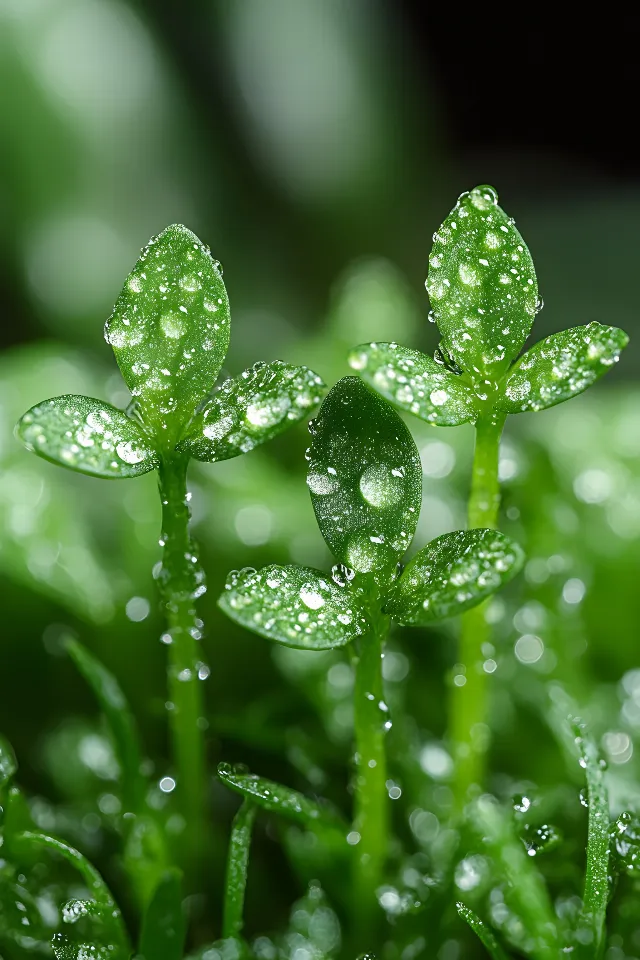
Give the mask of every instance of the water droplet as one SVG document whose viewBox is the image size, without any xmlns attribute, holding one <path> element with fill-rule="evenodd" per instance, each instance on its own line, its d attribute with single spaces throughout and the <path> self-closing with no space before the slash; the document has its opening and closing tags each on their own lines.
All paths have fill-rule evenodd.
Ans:
<svg viewBox="0 0 640 960">
<path fill-rule="evenodd" d="M 361 476 L 359 485 L 361 494 L 370 505 L 379 508 L 388 507 L 402 500 L 405 488 L 403 471 L 398 470 L 394 471 L 392 467 L 384 463 L 375 463 L 368 466 Z"/>
</svg>

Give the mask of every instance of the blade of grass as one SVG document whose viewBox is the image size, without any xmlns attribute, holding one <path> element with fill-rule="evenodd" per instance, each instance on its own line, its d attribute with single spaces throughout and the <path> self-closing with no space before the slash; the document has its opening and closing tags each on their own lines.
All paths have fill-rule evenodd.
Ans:
<svg viewBox="0 0 640 960">
<path fill-rule="evenodd" d="M 493 959 L 494 960 L 508 960 L 508 956 L 498 942 L 492 930 L 471 910 L 463 902 L 457 902 L 456 906 L 458 913 L 468 924 L 483 944 Z"/>
<path fill-rule="evenodd" d="M 234 818 L 229 846 L 226 873 L 223 918 L 223 938 L 238 938 L 242 932 L 244 903 L 252 830 L 257 808 L 251 800 L 245 799 Z"/>
<path fill-rule="evenodd" d="M 181 960 L 186 934 L 186 923 L 182 905 L 182 873 L 177 868 L 165 872 L 158 885 L 143 917 L 139 943 L 138 960 Z"/>
<path fill-rule="evenodd" d="M 604 767 L 594 741 L 585 735 L 584 728 L 580 721 L 574 720 L 572 726 L 576 744 L 580 752 L 580 764 L 585 770 L 588 794 L 588 829 L 586 874 L 582 909 L 578 923 L 579 943 L 586 943 L 585 930 L 590 930 L 592 935 L 590 947 L 592 956 L 600 956 L 604 943 L 606 913 L 610 894 L 609 867 L 610 844 L 609 837 L 610 822 L 608 792 L 605 782 Z"/>
<path fill-rule="evenodd" d="M 145 782 L 141 772 L 141 758 L 139 738 L 136 723 L 120 685 L 112 673 L 105 668 L 100 661 L 77 641 L 69 638 L 64 645 L 76 667 L 93 691 L 106 718 L 114 740 L 118 759 L 122 773 L 122 799 L 125 812 L 139 812 L 145 792 Z"/>
</svg>

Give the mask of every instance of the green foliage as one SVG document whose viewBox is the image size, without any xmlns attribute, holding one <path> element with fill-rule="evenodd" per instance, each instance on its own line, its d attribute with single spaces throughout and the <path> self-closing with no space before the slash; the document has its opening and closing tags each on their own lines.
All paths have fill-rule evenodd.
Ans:
<svg viewBox="0 0 640 960">
<path fill-rule="evenodd" d="M 173 442 L 212 388 L 224 361 L 229 346 L 230 328 L 229 304 L 219 263 L 213 260 L 208 249 L 192 232 L 182 225 L 171 225 L 148 243 L 128 277 L 105 328 L 105 338 L 112 347 L 122 374 L 135 400 L 142 421 L 162 448 Z"/>
<path fill-rule="evenodd" d="M 241 933 L 243 925 L 243 911 L 253 825 L 257 808 L 255 804 L 250 798 L 246 797 L 234 818 L 229 844 L 225 884 L 225 895 L 223 921 L 223 938 L 238 938 Z"/>
<path fill-rule="evenodd" d="M 121 771 L 123 800 L 126 811 L 137 813 L 141 806 L 145 790 L 145 783 L 141 773 L 141 759 L 138 730 L 125 697 L 115 677 L 87 650 L 76 640 L 68 639 L 65 645 L 68 652 L 81 674 L 92 689 L 108 722 L 116 748 L 117 756 Z"/>
<path fill-rule="evenodd" d="M 497 192 L 490 186 L 481 186 L 463 194 L 434 237 L 426 285 L 433 308 L 431 318 L 437 323 L 442 339 L 433 359 L 393 343 L 372 343 L 351 350 L 349 364 L 390 402 L 432 424 L 451 426 L 492 416 L 495 412 L 510 413 L 543 409 L 570 398 L 587 389 L 617 361 L 629 338 L 622 330 L 593 323 L 556 334 L 535 345 L 513 365 L 531 330 L 536 313 L 541 307 L 532 257 L 513 222 L 499 206 Z"/>
<path fill-rule="evenodd" d="M 619 358 L 629 339 L 625 331 L 593 322 L 583 327 L 578 327 L 555 334 L 536 344 L 519 359 L 507 376 L 504 394 L 499 403 L 500 409 L 508 413 L 546 409 L 581 393 L 598 380 Z"/>
<path fill-rule="evenodd" d="M 364 598 L 361 589 L 345 577 L 343 585 L 313 569 L 294 566 L 281 567 L 273 565 L 257 572 L 251 568 L 230 574 L 227 580 L 225 593 L 220 597 L 219 604 L 223 611 L 239 623 L 266 638 L 291 647 L 315 650 L 324 650 L 344 645 L 366 631 L 368 623 Z"/>
<path fill-rule="evenodd" d="M 521 548 L 509 538 L 495 531 L 487 530 L 470 530 L 447 534 L 437 538 L 417 553 L 394 584 L 385 603 L 385 610 L 398 624 L 420 626 L 461 613 L 480 602 L 512 579 L 522 567 L 525 558 Z"/>
<path fill-rule="evenodd" d="M 480 382 L 487 377 L 494 382 L 518 354 L 528 335 L 539 306 L 536 274 L 530 254 L 512 221 L 498 204 L 498 194 L 491 186 L 479 186 L 461 196 L 455 207 L 435 234 L 426 284 L 437 324 L 443 337 L 442 346 L 460 368 L 473 373 L 473 379 Z"/>
<path fill-rule="evenodd" d="M 317 417 L 310 426 L 312 435 L 307 480 L 315 513 L 321 533 L 336 558 L 359 573 L 379 572 L 387 575 L 410 545 L 417 523 L 421 499 L 421 469 L 417 450 L 408 430 L 393 410 L 354 378 L 343 378 L 328 394 Z"/>
<path fill-rule="evenodd" d="M 218 765 L 218 776 L 225 785 L 264 810 L 307 826 L 325 826 L 342 830 L 347 826 L 331 805 L 312 800 L 297 791 L 251 773 L 242 768 L 235 768 L 225 762 Z"/>
<path fill-rule="evenodd" d="M 507 955 L 497 940 L 491 929 L 485 924 L 480 919 L 476 914 L 461 902 L 456 903 L 456 905 L 459 915 L 465 920 L 484 945 L 493 960 L 507 960 Z"/>
<path fill-rule="evenodd" d="M 182 902 L 182 877 L 180 871 L 173 869 L 163 874 L 143 917 L 137 956 L 142 960 L 181 960 L 186 936 L 186 923 Z"/>
<path fill-rule="evenodd" d="M 290 423 L 303 417 L 320 403 L 323 381 L 307 367 L 297 367 L 276 361 L 268 364 L 258 362 L 238 378 L 225 381 L 190 424 L 186 436 L 176 448 L 198 460 L 210 462 L 228 459 L 250 451 L 257 445 L 273 438 Z"/>
</svg>

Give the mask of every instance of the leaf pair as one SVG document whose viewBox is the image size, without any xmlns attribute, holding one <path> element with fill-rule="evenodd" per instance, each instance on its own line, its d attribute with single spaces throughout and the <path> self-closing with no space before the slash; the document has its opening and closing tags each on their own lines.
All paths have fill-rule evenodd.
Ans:
<svg viewBox="0 0 640 960">
<path fill-rule="evenodd" d="M 398 578 L 395 568 L 413 540 L 421 506 L 422 474 L 418 452 L 410 433 L 393 409 L 357 379 L 352 377 L 342 379 L 328 394 L 316 420 L 309 425 L 312 434 L 307 481 L 319 529 L 338 562 L 330 575 L 300 566 L 270 566 L 258 571 L 249 569 L 231 574 L 219 603 L 223 610 L 238 623 L 271 640 L 288 646 L 320 650 L 340 646 L 367 632 L 381 610 L 402 625 L 422 625 L 460 613 L 484 599 L 517 573 L 523 560 L 521 549 L 505 535 L 487 529 L 459 532 L 440 536 L 417 554 Z"/>
<path fill-rule="evenodd" d="M 161 459 L 174 451 L 209 462 L 236 457 L 281 432 L 289 423 L 303 418 L 321 401 L 322 380 L 309 369 L 276 362 L 258 365 L 226 383 L 208 400 L 227 353 L 230 329 L 229 306 L 219 264 L 213 261 L 207 248 L 185 227 L 176 225 L 168 227 L 143 250 L 119 297 L 104 330 L 135 403 L 127 413 L 97 399 L 74 395 L 57 397 L 32 407 L 20 420 L 16 432 L 28 449 L 46 459 L 88 475 L 105 478 L 131 478 L 158 468 Z"/>
<path fill-rule="evenodd" d="M 426 285 L 442 340 L 434 358 L 392 343 L 371 343 L 354 348 L 348 362 L 372 386 L 395 405 L 431 423 L 445 427 L 474 421 L 494 409 L 506 413 L 541 410 L 567 400 L 588 388 L 616 362 L 629 339 L 623 331 L 594 322 L 553 335 L 536 344 L 513 365 L 528 336 L 540 304 L 533 260 L 519 232 L 499 204 L 495 189 L 483 185 L 463 195 L 435 235 Z"/>
</svg>

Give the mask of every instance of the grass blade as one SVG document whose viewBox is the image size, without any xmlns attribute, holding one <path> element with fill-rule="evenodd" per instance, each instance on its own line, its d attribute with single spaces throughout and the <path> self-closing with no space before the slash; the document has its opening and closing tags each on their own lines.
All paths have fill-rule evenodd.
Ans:
<svg viewBox="0 0 640 960">
<path fill-rule="evenodd" d="M 138 960 L 181 960 L 186 936 L 186 922 L 182 906 L 182 873 L 175 868 L 166 872 L 161 879 L 143 917 L 139 945 Z"/>
<path fill-rule="evenodd" d="M 75 665 L 93 691 L 105 715 L 114 740 L 118 759 L 122 773 L 122 798 L 125 812 L 138 812 L 144 799 L 145 783 L 141 773 L 141 757 L 138 733 L 135 721 L 123 692 L 116 678 L 84 647 L 78 642 L 69 638 L 66 642 L 66 648 Z"/>
<path fill-rule="evenodd" d="M 585 769 L 588 794 L 588 827 L 587 858 L 583 906 L 578 926 L 582 931 L 580 942 L 585 943 L 584 931 L 590 929 L 592 934 L 591 944 L 594 956 L 598 956 L 604 944 L 605 920 L 610 893 L 609 870 L 609 857 L 610 853 L 609 830 L 610 825 L 608 793 L 605 782 L 604 770 L 594 741 L 585 735 L 583 725 L 575 720 L 572 724 L 576 744 L 580 751 L 580 764 Z"/>
<path fill-rule="evenodd" d="M 252 830 L 257 808 L 251 800 L 245 799 L 234 818 L 229 846 L 226 874 L 223 920 L 223 938 L 238 938 L 242 930 L 244 903 Z"/>
<path fill-rule="evenodd" d="M 492 930 L 472 911 L 467 906 L 461 902 L 457 902 L 456 906 L 458 913 L 468 924 L 483 944 L 493 959 L 494 960 L 508 960 L 508 956 L 498 942 Z"/>
</svg>

